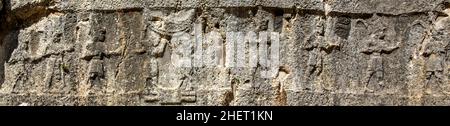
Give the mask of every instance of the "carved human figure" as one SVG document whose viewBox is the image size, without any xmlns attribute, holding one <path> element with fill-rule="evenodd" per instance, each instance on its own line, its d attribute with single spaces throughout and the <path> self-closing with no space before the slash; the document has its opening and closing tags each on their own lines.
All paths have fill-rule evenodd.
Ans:
<svg viewBox="0 0 450 126">
<path fill-rule="evenodd" d="M 94 57 L 89 63 L 88 73 L 89 77 L 89 81 L 91 85 L 91 87 L 97 88 L 101 88 L 98 86 L 101 86 L 101 81 L 104 77 L 103 61 L 102 60 L 100 56 L 96 56 L 98 57 Z"/>
<path fill-rule="evenodd" d="M 187 10 L 182 10 L 172 13 L 166 13 L 164 10 L 160 11 L 156 11 L 149 14 L 147 30 L 147 41 L 149 41 L 152 49 L 153 50 L 148 53 L 153 56 L 148 64 L 148 69 L 151 69 L 149 77 L 147 77 L 146 88 L 143 98 L 145 103 L 174 104 L 181 104 L 187 102 L 195 102 L 196 98 L 195 91 L 190 83 L 187 79 L 188 72 L 191 71 L 189 67 L 190 63 L 186 62 L 185 55 L 187 55 L 185 49 L 190 48 L 188 44 L 193 38 L 189 32 L 193 25 L 192 24 L 193 18 L 195 14 L 195 9 L 185 9 Z"/>
<path fill-rule="evenodd" d="M 301 48 L 309 52 L 309 57 L 307 63 L 306 70 L 303 77 L 303 84 L 306 85 L 302 88 L 305 90 L 311 90 L 314 88 L 313 85 L 314 82 L 312 82 L 316 76 L 321 73 L 323 65 L 323 61 L 324 55 L 326 55 L 329 51 L 330 50 L 335 48 L 339 46 L 340 42 L 340 40 L 336 40 L 328 41 L 325 40 L 325 23 L 324 19 L 320 18 L 318 18 L 314 28 L 313 33 L 308 36 L 303 43 Z"/>
<path fill-rule="evenodd" d="M 444 81 L 445 75 L 444 76 L 445 63 L 445 59 L 446 51 L 445 47 L 449 44 L 447 39 L 446 36 L 448 36 L 446 33 L 445 29 L 433 29 L 431 33 L 431 37 L 430 38 L 425 40 L 426 41 L 424 46 L 422 55 L 426 61 L 425 66 L 426 77 L 425 88 L 425 93 L 432 93 L 432 91 L 436 91 L 443 90 L 444 86 L 446 86 Z"/>
<path fill-rule="evenodd" d="M 372 32 L 365 41 L 363 49 L 359 52 L 369 55 L 370 59 L 369 59 L 367 68 L 365 74 L 363 78 L 363 83 L 366 84 L 366 91 L 371 92 L 378 90 L 384 86 L 384 74 L 383 61 L 382 54 L 388 54 L 399 48 L 399 43 L 396 43 L 396 45 L 392 45 L 390 40 L 388 40 L 386 36 L 387 34 L 387 29 L 386 24 L 385 24 L 379 19 L 373 23 L 376 24 L 370 29 Z"/>
<path fill-rule="evenodd" d="M 96 90 L 100 90 L 101 85 L 101 81 L 104 77 L 103 61 L 102 61 L 104 53 L 103 54 L 103 49 L 104 43 L 106 36 L 106 30 L 105 28 L 101 28 L 98 30 L 94 30 L 91 24 L 90 20 L 90 16 L 86 17 L 79 22 L 77 26 L 77 42 L 79 42 L 84 47 L 82 50 L 81 59 L 85 60 L 89 63 L 87 70 L 87 83 L 91 85 L 90 86 Z"/>
</svg>

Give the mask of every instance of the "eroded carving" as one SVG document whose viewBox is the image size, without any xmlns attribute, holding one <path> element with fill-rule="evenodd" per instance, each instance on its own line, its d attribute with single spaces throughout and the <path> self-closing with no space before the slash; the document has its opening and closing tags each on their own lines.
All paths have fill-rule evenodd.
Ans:
<svg viewBox="0 0 450 126">
<path fill-rule="evenodd" d="M 105 54 L 104 51 L 104 43 L 106 39 L 106 28 L 95 29 L 92 25 L 92 19 L 93 13 L 89 13 L 86 17 L 82 17 L 78 23 L 76 27 L 77 31 L 76 32 L 77 38 L 76 36 L 76 41 L 83 46 L 80 58 L 88 62 L 88 65 L 86 73 L 87 75 L 87 82 L 90 86 L 92 88 L 99 90 L 101 86 L 104 79 L 104 67 L 102 59 Z"/>
<path fill-rule="evenodd" d="M 428 24 L 420 20 L 416 20 L 409 26 L 410 28 L 408 34 L 407 45 L 408 43 L 408 48 L 410 48 L 411 54 L 412 52 L 411 57 L 415 59 L 418 59 L 419 55 L 419 45 L 422 45 L 428 34 L 428 27 L 430 27 Z"/>
<path fill-rule="evenodd" d="M 216 3 L 209 1 L 202 1 L 197 5 L 188 1 L 175 1 L 176 6 L 164 1 L 120 1 L 91 0 L 78 2 L 58 0 L 45 5 L 28 2 L 24 8 L 13 10 L 9 7 L 3 8 L 2 17 L 0 52 L 7 52 L 11 57 L 0 53 L 2 62 L 0 70 L 5 76 L 0 75 L 1 93 L 0 104 L 17 105 L 21 103 L 39 105 L 41 101 L 53 101 L 49 105 L 67 104 L 86 105 L 271 105 L 400 105 L 415 103 L 435 103 L 434 99 L 447 98 L 449 94 L 437 95 L 449 82 L 449 51 L 447 22 L 438 23 L 446 14 L 435 2 L 423 5 L 432 6 L 438 6 L 439 10 L 414 8 L 416 3 L 402 5 L 401 10 L 390 7 L 373 8 L 364 2 L 347 2 L 314 0 L 313 4 L 309 2 L 283 1 L 269 5 L 270 1 L 260 2 Z M 227 32 L 261 32 L 247 34 L 243 37 L 228 36 Z M 224 59 L 228 54 L 238 65 L 229 67 L 225 65 L 229 59 Z M 30 7 L 39 9 L 31 9 L 35 15 L 21 16 L 19 21 L 13 16 L 29 13 Z M 389 0 L 383 0 L 379 5 L 394 5 Z M 370 13 L 378 13 L 384 17 L 370 17 Z M 348 9 L 346 5 L 357 5 L 356 10 Z M 270 36 L 270 40 L 261 42 L 262 36 Z M 19 46 L 5 47 L 15 43 L 7 41 L 17 41 Z M 236 44 L 232 44 L 225 38 L 234 38 Z M 363 83 L 367 89 L 366 93 L 358 83 Z M 66 87 L 73 88 L 74 92 L 66 92 Z M 436 28 L 432 25 L 446 27 L 447 30 Z M 294 85 L 296 90 L 289 90 L 289 85 Z M 192 62 L 184 62 L 186 57 L 191 58 Z M 280 63 L 271 64 L 277 57 Z M 61 87 L 60 83 L 73 85 Z M 301 87 L 303 91 L 297 91 L 297 86 Z M 425 15 L 429 12 L 437 16 Z M 271 33 L 279 34 L 272 38 Z M 386 88 L 393 90 L 379 91 Z M 272 64 L 275 69 L 269 70 Z"/>
<path fill-rule="evenodd" d="M 189 76 L 188 75 L 191 69 L 191 60 L 185 58 L 189 58 L 191 55 L 188 50 L 192 50 L 193 48 L 191 44 L 193 36 L 191 35 L 195 13 L 195 9 L 188 9 L 184 10 L 181 10 L 174 13 L 168 13 L 168 11 L 155 11 L 149 14 L 148 25 L 146 28 L 146 36 L 145 40 L 152 46 L 149 54 L 152 56 L 146 66 L 150 69 L 150 73 L 146 80 L 146 86 L 142 98 L 144 103 L 149 104 L 172 105 L 180 105 L 180 104 L 196 102 L 196 93 L 195 89 L 189 81 Z"/>
<path fill-rule="evenodd" d="M 376 18 L 369 29 L 371 32 L 364 42 L 364 47 L 359 52 L 369 55 L 370 59 L 369 59 L 367 68 L 362 79 L 363 82 L 366 86 L 366 91 L 371 92 L 378 91 L 385 87 L 384 78 L 383 58 L 382 57 L 383 54 L 389 54 L 395 50 L 399 48 L 400 42 L 394 43 L 393 44 L 393 40 L 390 40 L 387 35 L 388 25 L 384 22 L 382 18 L 376 15 L 372 18 Z"/>
<path fill-rule="evenodd" d="M 350 33 L 351 27 L 351 21 L 349 17 L 338 17 L 336 22 L 335 25 L 335 34 L 341 38 L 342 39 L 347 39 Z"/>
<path fill-rule="evenodd" d="M 152 30 L 160 34 L 165 35 L 170 35 L 179 32 L 186 32 L 191 29 L 193 20 L 195 15 L 195 9 L 188 9 L 184 10 L 181 10 L 177 12 L 173 13 L 169 13 L 168 11 L 156 11 L 152 12 L 149 16 L 150 16 L 149 21 L 153 23 L 148 24 Z"/>
</svg>

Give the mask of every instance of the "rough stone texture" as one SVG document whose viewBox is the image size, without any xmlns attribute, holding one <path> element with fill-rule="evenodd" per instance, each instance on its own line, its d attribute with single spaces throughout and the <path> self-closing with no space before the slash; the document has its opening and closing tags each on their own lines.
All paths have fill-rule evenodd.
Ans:
<svg viewBox="0 0 450 126">
<path fill-rule="evenodd" d="M 0 105 L 226 105 L 371 105 L 450 105 L 450 18 L 450 4 L 448 0 L 1 0 L 0 58 Z M 261 78 L 263 67 L 188 67 L 178 68 L 171 65 L 171 54 L 179 54 L 177 47 L 192 39 L 179 40 L 174 38 L 176 32 L 184 31 L 194 39 L 198 32 L 208 33 L 213 31 L 219 34 L 210 38 L 223 41 L 224 46 L 231 45 L 225 33 L 231 31 L 264 31 L 280 33 L 280 63 L 273 78 Z M 204 48 L 212 45 L 213 41 L 207 41 Z M 253 51 L 249 44 L 246 51 Z M 253 62 L 246 57 L 244 62 Z M 212 60 L 206 57 L 205 62 Z"/>
</svg>

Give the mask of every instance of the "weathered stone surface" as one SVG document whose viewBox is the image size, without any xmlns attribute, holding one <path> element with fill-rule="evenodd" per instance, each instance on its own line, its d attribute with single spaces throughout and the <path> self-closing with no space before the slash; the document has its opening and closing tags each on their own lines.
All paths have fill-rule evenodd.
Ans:
<svg viewBox="0 0 450 126">
<path fill-rule="evenodd" d="M 1 17 L 0 36 L 0 105 L 144 105 L 221 105 L 228 106 L 251 105 L 319 105 L 329 106 L 358 105 L 449 105 L 450 91 L 450 5 L 449 0 L 191 0 L 5 0 L 0 2 Z"/>
<path fill-rule="evenodd" d="M 447 0 L 394 0 L 396 1 L 390 0 L 330 0 L 325 3 L 325 8 L 329 11 L 333 12 L 350 13 L 362 13 L 366 14 L 379 13 L 395 15 L 399 15 L 407 13 L 415 13 L 435 11 L 441 11 L 446 8 L 443 4 Z"/>
</svg>

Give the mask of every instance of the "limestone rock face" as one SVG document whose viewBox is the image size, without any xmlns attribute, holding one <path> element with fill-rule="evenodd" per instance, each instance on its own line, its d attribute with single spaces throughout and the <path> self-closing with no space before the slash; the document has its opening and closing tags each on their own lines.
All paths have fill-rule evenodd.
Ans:
<svg viewBox="0 0 450 126">
<path fill-rule="evenodd" d="M 450 105 L 450 1 L 446 0 L 1 0 L 0 5 L 0 105 L 145 105 L 221 105 L 228 106 L 255 105 L 259 106 L 282 105 L 296 106 L 303 105 Z"/>
</svg>

